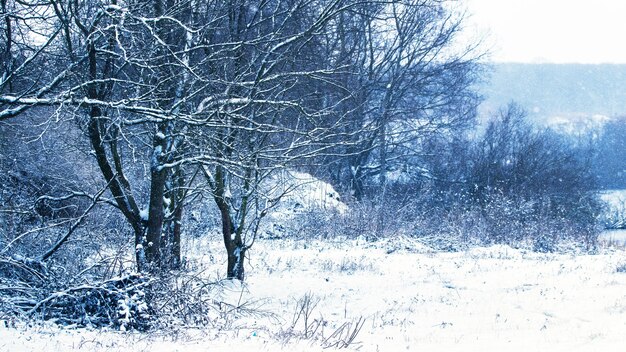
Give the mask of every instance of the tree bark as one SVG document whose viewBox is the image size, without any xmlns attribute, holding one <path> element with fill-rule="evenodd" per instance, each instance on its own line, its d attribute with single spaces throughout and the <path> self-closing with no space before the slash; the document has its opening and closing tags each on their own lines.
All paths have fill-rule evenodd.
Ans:
<svg viewBox="0 0 626 352">
<path fill-rule="evenodd" d="M 237 229 L 233 220 L 231 208 L 228 203 L 226 192 L 226 176 L 222 166 L 216 166 L 214 178 L 206 169 L 201 168 L 213 192 L 213 197 L 221 216 L 222 230 L 223 239 L 227 255 L 227 279 L 236 279 L 243 281 L 245 277 L 244 266 L 245 254 L 248 248 L 244 243 L 242 239 L 241 232 Z"/>
<path fill-rule="evenodd" d="M 163 234 L 163 229 L 165 214 L 164 200 L 166 188 L 166 182 L 168 174 L 167 169 L 163 167 L 167 151 L 165 138 L 166 128 L 165 123 L 161 123 L 158 127 L 153 140 L 153 153 L 151 165 L 150 197 L 149 202 L 149 216 L 146 237 L 147 246 L 146 249 L 146 259 L 152 270 L 159 270 L 161 267 L 161 241 Z"/>
<path fill-rule="evenodd" d="M 231 242 L 231 246 L 226 245 L 228 255 L 227 274 L 227 279 L 236 279 L 244 282 L 245 275 L 244 268 L 245 253 L 247 249 L 243 245 Z"/>
<path fill-rule="evenodd" d="M 244 263 L 246 248 L 242 241 L 241 236 L 236 230 L 234 226 L 228 205 L 224 199 L 219 197 L 215 197 L 215 200 L 220 211 L 222 222 L 222 231 L 224 243 L 227 253 L 227 279 L 237 279 L 243 281 L 244 279 Z"/>
<path fill-rule="evenodd" d="M 161 267 L 161 257 L 160 252 L 162 231 L 163 227 L 164 217 L 163 199 L 164 193 L 164 188 L 166 176 L 164 170 L 151 170 L 151 180 L 148 223 L 146 235 L 146 243 L 147 247 L 145 249 L 147 261 L 152 268 L 149 269 L 156 270 Z"/>
<path fill-rule="evenodd" d="M 224 243 L 227 253 L 227 279 L 237 279 L 243 281 L 244 279 L 244 265 L 245 252 L 247 249 L 242 242 L 240 234 L 237 233 L 234 227 L 228 205 L 224 200 L 218 197 L 214 197 L 221 215 L 222 225 L 222 231 Z"/>
<path fill-rule="evenodd" d="M 182 229 L 183 201 L 185 196 L 184 185 L 184 178 L 182 170 L 178 167 L 175 167 L 168 171 L 166 186 L 165 198 L 170 202 L 164 206 L 167 208 L 167 215 L 164 221 L 163 230 L 164 234 L 162 244 L 162 256 L 163 266 L 168 268 L 176 270 L 180 269 L 181 261 L 181 233 Z"/>
</svg>

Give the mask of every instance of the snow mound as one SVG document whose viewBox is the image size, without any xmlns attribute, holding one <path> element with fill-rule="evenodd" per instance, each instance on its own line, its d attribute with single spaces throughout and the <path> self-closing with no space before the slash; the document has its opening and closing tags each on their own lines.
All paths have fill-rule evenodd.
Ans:
<svg viewBox="0 0 626 352">
<path fill-rule="evenodd" d="M 295 212 L 301 212 L 315 210 L 327 210 L 336 211 L 343 213 L 347 210 L 347 206 L 340 200 L 340 196 L 330 184 L 320 180 L 307 173 L 285 170 L 273 176 L 270 182 L 271 194 L 276 197 L 282 196 L 279 204 L 276 210 L 289 210 Z"/>
<path fill-rule="evenodd" d="M 261 231 L 262 237 L 277 238 L 284 237 L 295 230 L 307 217 L 324 216 L 329 216 L 335 213 L 344 214 L 348 209 L 347 205 L 342 202 L 339 195 L 331 185 L 307 173 L 285 170 L 270 178 L 266 186 L 267 192 L 270 199 L 278 199 L 277 203 L 268 214 Z"/>
<path fill-rule="evenodd" d="M 605 205 L 604 211 L 600 218 L 605 227 L 610 228 L 620 228 L 626 225 L 626 190 L 622 189 L 623 190 L 609 190 L 600 193 L 600 198 Z"/>
<path fill-rule="evenodd" d="M 386 254 L 399 253 L 406 253 L 429 254 L 436 253 L 436 250 L 423 243 L 418 240 L 406 236 L 398 235 L 393 238 L 381 239 L 369 245 L 375 247 L 380 247 L 384 249 Z"/>
</svg>

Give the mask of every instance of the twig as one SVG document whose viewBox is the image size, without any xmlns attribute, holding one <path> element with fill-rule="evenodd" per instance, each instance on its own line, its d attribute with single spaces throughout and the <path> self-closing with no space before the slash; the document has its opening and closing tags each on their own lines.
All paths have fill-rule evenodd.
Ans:
<svg viewBox="0 0 626 352">
<path fill-rule="evenodd" d="M 66 234 L 51 248 L 47 251 L 41 256 L 40 261 L 45 261 L 57 251 L 68 239 L 72 234 L 83 222 L 89 213 L 98 203 L 99 199 L 102 195 L 109 187 L 111 183 L 115 178 L 114 176 L 107 184 L 104 188 L 99 191 L 93 198 L 92 202 L 90 205 L 70 228 Z"/>
</svg>

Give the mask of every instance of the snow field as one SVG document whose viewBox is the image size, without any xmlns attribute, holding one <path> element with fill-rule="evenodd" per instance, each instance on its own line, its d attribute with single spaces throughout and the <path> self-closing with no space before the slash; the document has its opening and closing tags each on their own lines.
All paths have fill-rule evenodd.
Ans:
<svg viewBox="0 0 626 352">
<path fill-rule="evenodd" d="M 626 253 L 622 250 L 607 250 L 597 255 L 540 254 L 503 246 L 473 249 L 456 253 L 436 252 L 408 239 L 392 239 L 371 243 L 360 240 L 330 242 L 279 240 L 259 240 L 251 250 L 246 284 L 226 283 L 216 300 L 235 306 L 244 306 L 252 311 L 233 319 L 225 328 L 175 329 L 144 334 L 103 331 L 62 329 L 51 326 L 0 328 L 0 351 L 25 351 L 38 350 L 59 351 L 216 351 L 320 351 L 347 336 L 332 338 L 334 331 L 347 332 L 365 319 L 362 328 L 347 350 L 381 351 L 623 351 L 626 345 L 626 274 L 617 269 L 626 265 Z M 196 256 L 194 264 L 215 273 L 224 269 L 221 242 L 202 238 L 189 242 L 188 255 L 195 248 L 205 248 L 206 253 Z M 309 320 L 306 328 L 302 318 L 293 323 L 305 298 L 309 300 Z"/>
</svg>

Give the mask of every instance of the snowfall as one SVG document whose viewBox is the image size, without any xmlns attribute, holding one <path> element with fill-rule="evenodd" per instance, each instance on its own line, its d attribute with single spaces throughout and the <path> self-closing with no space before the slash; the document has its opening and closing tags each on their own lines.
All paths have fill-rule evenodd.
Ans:
<svg viewBox="0 0 626 352">
<path fill-rule="evenodd" d="M 457 252 L 436 251 L 412 238 L 399 237 L 368 242 L 365 238 L 324 240 L 314 239 L 258 239 L 249 253 L 246 282 L 222 280 L 215 290 L 215 304 L 234 311 L 217 325 L 200 327 L 181 326 L 145 332 L 68 328 L 42 323 L 0 323 L 0 351 L 186 351 L 324 351 L 341 348 L 358 351 L 626 351 L 626 251 L 623 243 L 603 238 L 598 252 L 593 254 L 548 254 L 502 246 L 472 248 Z M 225 267 L 225 254 L 218 236 L 200 236 L 186 240 L 185 255 L 190 259 L 189 265 L 208 277 L 217 277 Z"/>
</svg>

